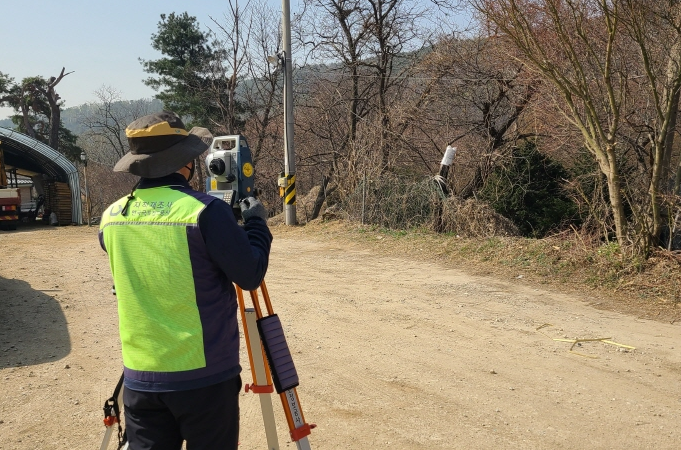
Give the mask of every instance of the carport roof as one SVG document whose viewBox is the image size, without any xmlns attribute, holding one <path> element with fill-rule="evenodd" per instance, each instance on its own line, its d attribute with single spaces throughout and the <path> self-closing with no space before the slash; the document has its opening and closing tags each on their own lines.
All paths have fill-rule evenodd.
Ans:
<svg viewBox="0 0 681 450">
<path fill-rule="evenodd" d="M 4 153 L 6 165 L 17 169 L 17 174 L 27 176 L 34 176 L 40 174 L 45 174 L 57 181 L 68 183 L 71 191 L 72 207 L 72 222 L 80 224 L 82 220 L 79 176 L 77 168 L 65 156 L 48 146 L 28 136 L 13 130 L 0 127 L 0 139 Z"/>
</svg>

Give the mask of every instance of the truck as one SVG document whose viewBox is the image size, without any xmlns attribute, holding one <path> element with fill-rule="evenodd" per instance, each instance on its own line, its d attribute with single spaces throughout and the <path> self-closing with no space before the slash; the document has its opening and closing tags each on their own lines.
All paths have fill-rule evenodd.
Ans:
<svg viewBox="0 0 681 450">
<path fill-rule="evenodd" d="M 15 230 L 19 221 L 19 217 L 21 208 L 21 197 L 20 190 L 16 187 L 10 186 L 7 175 L 4 159 L 4 155 L 1 140 L 0 143 L 0 229 L 5 230 Z"/>
</svg>

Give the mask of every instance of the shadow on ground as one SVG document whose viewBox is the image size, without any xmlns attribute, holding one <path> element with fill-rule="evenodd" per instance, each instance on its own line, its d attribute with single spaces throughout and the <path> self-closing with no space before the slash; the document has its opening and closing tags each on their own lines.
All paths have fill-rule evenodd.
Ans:
<svg viewBox="0 0 681 450">
<path fill-rule="evenodd" d="M 42 229 L 54 229 L 59 228 L 55 226 L 51 226 L 44 222 L 40 221 L 33 221 L 29 222 L 18 222 L 16 230 L 12 230 L 0 229 L 0 237 L 4 234 L 10 234 L 19 233 L 30 232 Z"/>
<path fill-rule="evenodd" d="M 44 292 L 35 290 L 25 281 L 0 277 L 0 368 L 34 365 L 58 360 L 69 354 L 71 345 L 65 316 L 58 301 Z"/>
</svg>

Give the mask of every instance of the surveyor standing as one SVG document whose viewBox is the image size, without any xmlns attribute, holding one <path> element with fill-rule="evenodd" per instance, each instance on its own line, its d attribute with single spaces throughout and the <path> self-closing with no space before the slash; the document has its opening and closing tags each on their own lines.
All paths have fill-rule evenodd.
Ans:
<svg viewBox="0 0 681 450">
<path fill-rule="evenodd" d="M 231 207 L 217 198 L 193 190 L 188 183 L 194 173 L 194 161 L 209 147 L 212 137 L 207 129 L 195 127 L 189 133 L 176 113 L 164 112 L 145 116 L 131 123 L 126 129 L 130 150 L 114 167 L 114 171 L 129 172 L 142 178 L 131 194 L 114 203 L 103 212 L 100 230 L 100 243 L 108 255 L 117 296 L 125 380 L 124 407 L 127 436 L 132 450 L 150 449 L 179 450 L 185 440 L 189 449 L 237 449 L 239 424 L 238 394 L 241 387 L 236 293 L 232 282 L 247 290 L 257 289 L 267 270 L 272 235 L 266 225 L 267 213 L 258 199 L 250 198 L 241 203 L 243 227 L 238 225 Z"/>
</svg>

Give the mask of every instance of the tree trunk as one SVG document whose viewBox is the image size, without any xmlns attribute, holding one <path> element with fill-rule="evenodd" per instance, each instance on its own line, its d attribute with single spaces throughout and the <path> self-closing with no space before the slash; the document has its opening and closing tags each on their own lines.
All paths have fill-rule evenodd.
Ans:
<svg viewBox="0 0 681 450">
<path fill-rule="evenodd" d="M 334 170 L 330 169 L 328 174 L 323 176 L 322 180 L 322 184 L 314 203 L 312 212 L 309 220 L 314 220 L 319 216 L 322 207 L 328 195 L 327 188 L 329 183 L 332 178 Z"/>
<path fill-rule="evenodd" d="M 204 171 L 204 166 L 202 163 L 204 159 L 203 155 L 194 160 L 195 172 L 197 177 L 198 185 L 198 191 L 202 192 L 206 192 L 206 177 Z"/>
<path fill-rule="evenodd" d="M 47 90 L 43 93 L 47 98 L 50 108 L 51 115 L 50 120 L 49 146 L 56 150 L 59 150 L 59 130 L 61 125 L 60 112 L 61 112 L 59 103 L 60 97 L 55 90 L 56 85 L 67 75 L 73 72 L 65 73 L 65 68 L 62 68 L 59 77 L 51 77 L 48 81 Z"/>
<path fill-rule="evenodd" d="M 477 191 L 481 188 L 484 182 L 483 176 L 482 169 L 480 164 L 478 164 L 474 175 L 472 179 L 461 191 L 459 195 L 462 199 L 466 199 L 474 196 Z"/>
<path fill-rule="evenodd" d="M 681 95 L 681 81 L 679 77 L 681 73 L 681 40 L 677 40 L 672 47 L 667 64 L 665 91 L 662 98 L 665 99 L 669 98 L 667 111 L 669 115 L 668 124 L 666 128 L 664 160 L 662 178 L 666 181 L 670 177 L 671 167 L 671 159 L 678 115 L 679 103 Z M 681 5 L 674 6 L 673 16 L 677 17 L 681 16 Z M 668 187 L 666 185 L 662 190 L 667 191 Z M 678 24 L 678 19 L 674 21 Z"/>
<path fill-rule="evenodd" d="M 621 181 L 617 163 L 615 159 L 615 149 L 611 146 L 606 149 L 607 161 L 599 161 L 601 169 L 606 177 L 608 184 L 609 199 L 611 204 L 617 240 L 620 246 L 624 246 L 627 233 L 627 221 L 622 200 L 621 187 Z"/>
<path fill-rule="evenodd" d="M 30 122 L 28 115 L 29 109 L 27 104 L 21 103 L 21 108 L 24 125 L 25 130 L 27 135 L 34 139 L 36 139 L 36 134 L 31 123 Z"/>
<path fill-rule="evenodd" d="M 652 227 L 649 233 L 648 239 L 652 243 L 658 243 L 663 223 L 662 205 L 660 199 L 660 191 L 665 189 L 660 184 L 666 184 L 665 177 L 663 179 L 663 175 L 669 172 L 664 166 L 664 143 L 655 142 L 654 154 L 650 185 L 648 190 L 650 199 L 650 204 L 652 212 Z"/>
<path fill-rule="evenodd" d="M 679 212 L 674 213 L 670 207 L 663 211 L 658 199 L 658 192 L 652 191 L 653 186 L 664 193 L 669 192 L 669 180 L 671 173 L 671 160 L 673 152 L 673 147 L 677 121 L 681 90 L 679 86 L 679 75 L 681 60 L 681 42 L 676 42 L 672 48 L 667 68 L 667 86 L 665 94 L 662 98 L 669 98 L 668 107 L 668 123 L 665 130 L 664 155 L 662 165 L 661 182 L 663 186 L 653 185 L 651 180 L 651 200 L 653 203 L 653 216 L 654 220 L 652 236 L 653 242 L 659 243 L 663 222 L 667 221 L 671 215 L 675 215 L 674 224 Z M 678 189 L 679 173 L 677 172 L 674 183 L 671 187 L 671 194 L 678 194 Z M 669 241 L 667 246 L 670 250 L 673 239 L 674 226 L 670 230 Z M 661 212 L 657 214 L 661 217 L 656 217 L 655 213 L 656 209 Z"/>
<path fill-rule="evenodd" d="M 52 96 L 48 96 L 48 102 L 49 100 L 51 114 L 50 121 L 49 146 L 55 150 L 59 151 L 59 130 L 61 122 L 60 113 L 60 107 L 58 103 Z M 58 96 L 54 93 L 57 98 L 58 100 Z"/>
</svg>

